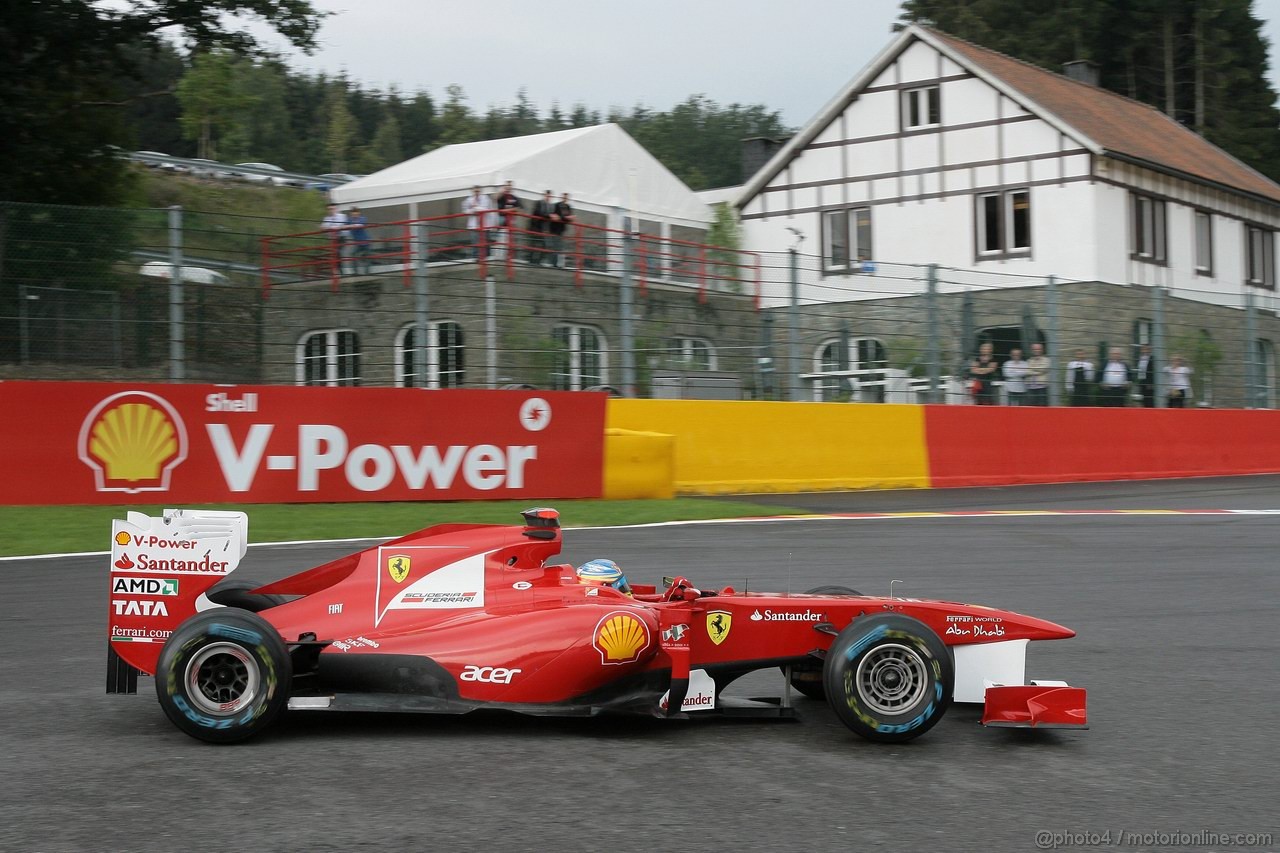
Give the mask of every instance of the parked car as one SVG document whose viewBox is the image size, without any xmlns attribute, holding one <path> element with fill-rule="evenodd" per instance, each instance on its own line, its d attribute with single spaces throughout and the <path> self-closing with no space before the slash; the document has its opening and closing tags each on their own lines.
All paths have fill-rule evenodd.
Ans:
<svg viewBox="0 0 1280 853">
<path fill-rule="evenodd" d="M 337 185 L 345 184 L 364 176 L 345 173 L 327 173 L 317 176 L 318 180 L 310 181 L 305 184 L 305 188 L 326 191 Z"/>
<path fill-rule="evenodd" d="M 236 176 L 241 179 L 256 183 L 270 183 L 276 185 L 283 185 L 287 182 L 286 178 L 260 174 L 254 172 L 239 172 Z M 257 162 L 237 163 L 237 168 L 243 168 L 284 173 L 285 169 L 273 164 Z"/>
<path fill-rule="evenodd" d="M 183 281 L 198 284 L 229 284 L 230 280 L 225 274 L 207 268 L 182 265 L 181 270 Z M 170 280 L 172 276 L 173 265 L 169 263 L 160 261 L 152 261 L 144 264 L 139 268 L 139 273 L 144 276 Z"/>
<path fill-rule="evenodd" d="M 191 165 L 178 167 L 180 171 L 186 171 L 195 176 L 217 179 L 229 178 L 234 174 L 223 164 L 206 158 L 194 158 L 189 161 Z"/>
<path fill-rule="evenodd" d="M 177 164 L 171 163 L 150 161 L 142 158 L 169 158 L 172 156 L 161 152 L 151 151 L 135 151 L 130 158 L 140 160 L 143 164 L 149 168 L 156 168 L 171 171 L 177 171 L 181 168 Z"/>
</svg>

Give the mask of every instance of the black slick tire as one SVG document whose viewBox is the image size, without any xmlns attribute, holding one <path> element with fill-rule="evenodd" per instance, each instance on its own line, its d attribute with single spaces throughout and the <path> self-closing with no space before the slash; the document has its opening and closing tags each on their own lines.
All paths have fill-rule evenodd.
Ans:
<svg viewBox="0 0 1280 853">
<path fill-rule="evenodd" d="M 289 651 L 275 628 L 260 616 L 241 609 L 223 607 L 199 613 L 184 622 L 164 644 L 157 666 L 155 681 L 158 700 L 167 717 L 181 730 L 194 738 L 213 743 L 229 743 L 249 739 L 271 724 L 288 703 L 292 669 Z"/>
<path fill-rule="evenodd" d="M 825 657 L 823 681 L 829 704 L 843 723 L 860 736 L 876 742 L 903 742 L 922 735 L 938 722 L 951 702 L 954 684 L 954 668 L 945 645 L 935 632 L 919 620 L 899 614 L 879 614 L 855 619 L 836 638 Z"/>
</svg>

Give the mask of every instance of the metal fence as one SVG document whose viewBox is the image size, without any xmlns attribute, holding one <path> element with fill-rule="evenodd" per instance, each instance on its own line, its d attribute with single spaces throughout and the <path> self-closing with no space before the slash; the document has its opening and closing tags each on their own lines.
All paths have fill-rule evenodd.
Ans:
<svg viewBox="0 0 1280 853">
<path fill-rule="evenodd" d="M 1041 346 L 1050 363 L 1044 396 L 1049 404 L 1165 405 L 1180 375 L 1191 380 L 1187 406 L 1275 407 L 1279 321 L 1273 308 L 1242 292 L 1177 289 L 880 262 L 822 276 L 819 257 L 798 253 L 744 253 L 602 229 L 581 229 L 553 251 L 542 235 L 518 229 L 477 238 L 452 218 L 372 225 L 369 253 L 317 230 L 317 223 L 177 210 L 125 210 L 0 204 L 0 378 L 469 387 L 605 388 L 637 396 L 885 402 L 975 402 L 969 367 L 985 343 L 997 364 L 990 386 L 995 403 L 1016 402 L 1020 386 L 1004 377 L 1014 350 Z M 1103 365 L 1114 351 L 1134 368 L 1146 353 L 1154 367 L 1148 387 L 1135 376 L 1122 395 L 1098 393 Z M 1066 368 L 1074 362 L 1091 362 L 1089 376 Z M 1176 355 L 1188 371 L 1170 372 Z"/>
</svg>

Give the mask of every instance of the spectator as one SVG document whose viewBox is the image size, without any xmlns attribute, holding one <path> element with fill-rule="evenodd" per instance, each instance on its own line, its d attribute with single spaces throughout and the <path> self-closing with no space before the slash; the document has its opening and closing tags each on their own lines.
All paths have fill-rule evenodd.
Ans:
<svg viewBox="0 0 1280 853">
<path fill-rule="evenodd" d="M 1151 408 L 1155 407 L 1155 375 L 1156 367 L 1150 345 L 1144 343 L 1140 349 L 1140 353 L 1136 369 L 1136 384 L 1141 397 L 1141 403 L 1143 407 Z"/>
<path fill-rule="evenodd" d="M 347 212 L 347 225 L 356 274 L 368 274 L 370 270 L 370 243 L 367 219 L 358 207 L 353 206 Z"/>
<path fill-rule="evenodd" d="M 1132 370 L 1123 359 L 1123 350 L 1119 347 L 1112 347 L 1109 352 L 1108 360 L 1102 369 L 1099 379 L 1100 405 L 1110 407 L 1124 407 L 1129 389 L 1132 383 Z"/>
<path fill-rule="evenodd" d="M 976 405 L 995 405 L 995 388 L 993 383 L 998 366 L 993 356 L 993 345 L 989 342 L 985 342 L 980 345 L 978 357 L 971 362 L 968 372 L 971 393 Z"/>
<path fill-rule="evenodd" d="M 1066 367 L 1066 378 L 1065 385 L 1069 398 L 1071 406 L 1091 406 L 1090 391 L 1095 379 L 1094 365 L 1085 358 L 1084 349 L 1075 349 L 1074 358 Z"/>
<path fill-rule="evenodd" d="M 1027 360 L 1028 372 L 1026 380 L 1027 396 L 1027 404 L 1031 406 L 1047 406 L 1049 402 L 1048 391 L 1051 364 L 1049 358 L 1044 355 L 1044 345 L 1039 342 L 1031 344 L 1032 357 Z"/>
<path fill-rule="evenodd" d="M 1167 394 L 1167 403 L 1169 408 L 1184 408 L 1187 400 L 1191 397 L 1191 389 L 1190 376 L 1193 372 L 1191 368 L 1185 365 L 1182 356 L 1174 354 L 1171 359 L 1171 365 L 1164 368 L 1169 377 L 1169 386 Z"/>
<path fill-rule="evenodd" d="M 522 208 L 522 202 L 514 193 L 512 181 L 507 181 L 496 197 L 496 204 L 499 220 L 499 225 L 502 229 L 503 244 L 507 251 L 514 251 L 515 241 L 512 229 L 517 226 L 517 214 Z"/>
<path fill-rule="evenodd" d="M 337 267 L 340 272 L 346 272 L 342 268 L 344 261 L 348 239 L 347 227 L 348 221 L 346 214 L 339 210 L 337 204 L 328 204 L 326 215 L 321 222 L 321 229 L 325 232 L 329 241 L 330 265 Z"/>
<path fill-rule="evenodd" d="M 1019 348 L 1011 349 L 1010 358 L 1003 364 L 1002 373 L 1005 381 L 1004 385 L 1010 407 L 1026 405 L 1026 397 L 1027 393 L 1026 378 L 1030 372 L 1028 364 L 1023 358 L 1023 351 Z"/>
<path fill-rule="evenodd" d="M 551 258 L 553 266 L 560 267 L 563 261 L 563 244 L 565 235 L 575 220 L 575 215 L 571 206 L 569 193 L 564 192 L 561 199 L 555 206 L 550 222 L 551 246 Z"/>
<path fill-rule="evenodd" d="M 488 257 L 490 239 L 488 233 L 493 224 L 491 220 L 493 208 L 493 200 L 483 192 L 481 186 L 473 186 L 473 193 L 462 202 L 462 211 L 467 217 L 465 227 L 471 231 L 473 244 L 472 257 L 479 259 L 482 253 Z"/>
<path fill-rule="evenodd" d="M 551 221 L 556 205 L 551 190 L 546 190 L 542 199 L 535 203 L 531 211 L 529 229 L 531 233 L 530 240 L 529 261 L 535 265 L 541 265 L 546 259 L 549 263 L 554 263 L 554 257 L 546 258 L 548 242 L 548 234 Z"/>
</svg>

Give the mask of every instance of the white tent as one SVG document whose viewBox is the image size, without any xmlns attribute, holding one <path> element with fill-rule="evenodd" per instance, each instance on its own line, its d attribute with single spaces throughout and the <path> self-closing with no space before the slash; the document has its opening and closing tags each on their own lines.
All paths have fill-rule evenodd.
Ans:
<svg viewBox="0 0 1280 853">
<path fill-rule="evenodd" d="M 711 211 L 689 188 L 615 123 L 533 135 L 446 146 L 332 189 L 329 194 L 338 205 L 356 204 L 368 208 L 464 197 L 475 184 L 490 188 L 512 180 L 518 195 L 528 199 L 540 197 L 543 191 L 569 192 L 575 207 L 604 213 L 633 211 L 641 218 L 704 229 L 714 219 Z"/>
</svg>

